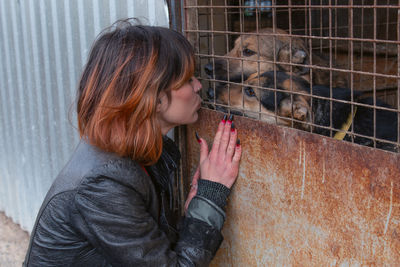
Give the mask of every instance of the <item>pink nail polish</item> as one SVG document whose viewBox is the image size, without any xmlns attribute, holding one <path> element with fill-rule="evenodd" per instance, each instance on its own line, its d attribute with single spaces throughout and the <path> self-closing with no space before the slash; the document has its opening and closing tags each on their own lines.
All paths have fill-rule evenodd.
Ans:
<svg viewBox="0 0 400 267">
<path fill-rule="evenodd" d="M 224 115 L 223 120 L 222 118 L 222 123 L 226 123 L 227 115 Z"/>
<path fill-rule="evenodd" d="M 237 139 L 236 144 L 237 147 L 240 147 L 240 139 Z"/>
<path fill-rule="evenodd" d="M 235 132 L 235 126 L 233 122 L 232 121 L 231 128 L 231 132 Z"/>
</svg>

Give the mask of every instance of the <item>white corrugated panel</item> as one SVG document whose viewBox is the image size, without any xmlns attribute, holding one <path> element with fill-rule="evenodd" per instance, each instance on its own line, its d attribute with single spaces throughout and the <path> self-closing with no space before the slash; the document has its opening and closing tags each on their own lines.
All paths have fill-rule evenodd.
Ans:
<svg viewBox="0 0 400 267">
<path fill-rule="evenodd" d="M 67 161 L 78 141 L 76 125 L 74 100 L 78 80 L 92 43 L 98 33 L 118 19 L 133 17 L 141 18 L 147 24 L 164 26 L 168 27 L 168 12 L 164 0 L 0 0 L 0 211 L 3 211 L 24 229 L 31 231 L 38 210 L 45 195 L 53 180 Z"/>
</svg>

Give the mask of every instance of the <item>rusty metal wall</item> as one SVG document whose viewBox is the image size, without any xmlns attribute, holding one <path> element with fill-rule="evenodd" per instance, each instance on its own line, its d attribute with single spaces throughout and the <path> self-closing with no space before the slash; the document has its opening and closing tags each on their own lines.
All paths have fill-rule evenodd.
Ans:
<svg viewBox="0 0 400 267">
<path fill-rule="evenodd" d="M 68 159 L 78 140 L 75 120 L 74 105 L 75 92 L 79 77 L 91 45 L 97 34 L 118 19 L 133 17 L 142 18 L 144 23 L 168 27 L 169 21 L 167 7 L 164 0 L 106 0 L 0 0 L 0 211 L 3 211 L 24 229 L 30 231 L 33 226 L 36 214 L 51 183 Z"/>
<path fill-rule="evenodd" d="M 226 223 L 223 229 L 224 240 L 211 266 L 398 266 L 400 259 L 400 158 L 398 154 L 383 151 L 339 141 L 290 128 L 272 125 L 246 118 L 236 117 L 235 123 L 243 150 L 238 179 L 229 198 Z M 218 112 L 202 109 L 197 123 L 187 128 L 187 162 L 190 167 L 189 176 L 194 172 L 199 160 L 199 146 L 194 137 L 195 130 L 211 144 L 219 122 L 224 114 Z"/>
<path fill-rule="evenodd" d="M 239 175 L 228 202 L 226 223 L 223 229 L 224 240 L 211 266 L 398 266 L 400 261 L 400 155 L 295 129 L 263 122 L 261 107 L 259 120 L 248 118 L 243 104 L 241 116 L 236 116 L 235 123 L 243 149 Z M 245 78 L 240 81 L 227 81 L 205 73 L 204 66 L 208 63 L 215 65 L 216 60 L 236 60 L 243 65 L 250 61 L 244 56 L 228 54 L 238 36 L 256 35 L 259 41 L 262 35 L 259 31 L 262 27 L 282 28 L 287 31 L 290 40 L 299 36 L 304 39 L 311 55 L 314 51 L 326 53 L 329 59 L 328 66 L 307 62 L 311 74 L 328 68 L 330 75 L 326 85 L 332 87 L 334 72 L 348 76 L 349 89 L 366 91 L 375 99 L 379 98 L 391 104 L 391 110 L 399 116 L 399 56 L 400 38 L 399 1 L 354 0 L 350 1 L 334 0 L 251 1 L 247 0 L 185 0 L 185 34 L 195 47 L 200 79 L 203 85 L 203 106 L 197 123 L 189 126 L 181 133 L 187 141 L 185 149 L 186 166 L 185 177 L 192 177 L 199 161 L 199 147 L 194 137 L 195 130 L 211 145 L 218 123 L 224 114 L 213 109 L 233 112 L 230 99 L 222 104 L 215 96 L 216 84 L 223 83 L 242 87 L 242 95 L 248 84 Z M 209 86 L 214 93 L 214 100 L 206 94 Z M 279 64 L 275 54 L 268 62 Z M 252 61 L 260 65 L 264 61 L 260 57 Z M 265 2 L 270 4 L 262 11 L 261 4 Z M 268 38 L 273 39 L 279 36 L 271 33 Z"/>
</svg>

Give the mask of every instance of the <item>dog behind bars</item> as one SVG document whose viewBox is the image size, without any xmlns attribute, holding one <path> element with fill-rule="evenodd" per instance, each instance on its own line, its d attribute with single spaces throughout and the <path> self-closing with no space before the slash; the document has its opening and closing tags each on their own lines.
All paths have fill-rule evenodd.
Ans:
<svg viewBox="0 0 400 267">
<path fill-rule="evenodd" d="M 265 72 L 274 70 L 274 61 L 278 71 L 290 72 L 290 68 L 298 76 L 310 81 L 310 69 L 306 66 L 310 64 L 310 55 L 306 45 L 303 39 L 293 36 L 289 36 L 287 32 L 281 29 L 263 28 L 257 33 L 253 32 L 241 36 L 236 39 L 234 47 L 225 55 L 226 59 L 216 59 L 213 64 L 212 62 L 205 65 L 204 70 L 209 77 L 219 80 L 235 82 L 241 82 L 248 79 L 250 75 L 256 73 L 260 74 Z M 330 77 L 329 70 L 314 69 L 312 73 L 314 84 L 329 85 Z M 347 81 L 345 77 L 334 72 L 332 82 L 332 87 L 347 87 Z M 313 52 L 312 57 L 312 64 L 318 66 L 329 67 L 329 62 L 319 55 Z"/>
<path fill-rule="evenodd" d="M 381 100 L 376 100 L 377 109 L 372 108 L 374 102 L 372 97 L 363 97 L 361 91 L 353 91 L 353 107 L 348 102 L 352 100 L 352 93 L 350 89 L 337 87 L 330 90 L 329 86 L 316 85 L 311 88 L 309 82 L 297 76 L 291 76 L 284 72 L 276 72 L 270 71 L 259 75 L 253 74 L 245 81 L 243 86 L 238 84 L 219 83 L 215 89 L 210 88 L 208 92 L 209 98 L 216 100 L 217 106 L 224 111 L 228 111 L 223 107 L 229 105 L 230 113 L 242 114 L 246 116 L 281 125 L 286 125 L 305 130 L 311 130 L 315 133 L 348 141 L 367 146 L 374 147 L 374 130 L 376 139 L 382 139 L 376 142 L 376 147 L 387 150 L 397 152 L 399 147 L 386 141 L 397 142 L 398 117 L 396 112 L 379 108 L 392 108 Z M 352 137 L 348 132 L 353 131 L 356 135 Z M 374 126 L 374 111 L 376 125 Z"/>
</svg>

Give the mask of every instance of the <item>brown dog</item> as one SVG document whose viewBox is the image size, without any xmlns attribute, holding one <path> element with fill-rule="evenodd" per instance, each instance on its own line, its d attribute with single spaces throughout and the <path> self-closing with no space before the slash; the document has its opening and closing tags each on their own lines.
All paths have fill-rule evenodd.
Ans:
<svg viewBox="0 0 400 267">
<path fill-rule="evenodd" d="M 215 88 L 215 93 L 213 88 L 208 88 L 208 96 L 211 101 L 215 101 L 217 109 L 225 112 L 229 109 L 231 113 L 261 120 L 269 123 L 296 127 L 304 129 L 306 126 L 299 126 L 299 122 L 305 122 L 309 121 L 309 96 L 305 95 L 304 85 L 301 84 L 306 81 L 293 75 L 293 80 L 285 80 L 280 90 L 275 90 L 274 80 L 269 77 L 271 73 L 263 74 L 259 76 L 254 72 L 243 84 L 229 83 L 218 83 Z"/>
<path fill-rule="evenodd" d="M 310 54 L 305 43 L 301 38 L 289 36 L 287 32 L 280 29 L 265 28 L 256 33 L 250 33 L 239 37 L 235 42 L 234 48 L 225 55 L 226 59 L 218 59 L 204 66 L 206 74 L 218 80 L 237 82 L 241 82 L 247 80 L 251 74 L 255 73 L 260 74 L 265 72 L 274 70 L 275 64 L 277 71 L 293 72 L 295 74 L 309 81 L 310 81 L 310 70 L 306 65 L 310 65 Z M 329 85 L 329 71 L 313 69 L 313 83 L 318 84 Z M 317 54 L 313 53 L 312 57 L 313 65 L 328 67 L 329 63 Z M 334 75 L 332 87 L 345 87 L 347 83 L 343 77 Z"/>
<path fill-rule="evenodd" d="M 348 88 L 331 88 L 327 86 L 319 85 L 312 86 L 305 80 L 296 76 L 291 76 L 284 72 L 275 72 L 271 71 L 263 73 L 259 76 L 251 75 L 244 85 L 221 83 L 215 89 L 209 89 L 209 97 L 213 97 L 216 104 L 225 105 L 230 108 L 231 113 L 239 112 L 249 117 L 256 118 L 271 123 L 290 126 L 327 136 L 331 136 L 336 139 L 349 141 L 367 146 L 375 147 L 391 151 L 398 152 L 397 142 L 398 116 L 396 109 L 378 99 L 363 96 L 361 91 L 355 91 Z"/>
</svg>

